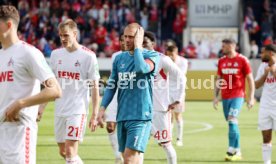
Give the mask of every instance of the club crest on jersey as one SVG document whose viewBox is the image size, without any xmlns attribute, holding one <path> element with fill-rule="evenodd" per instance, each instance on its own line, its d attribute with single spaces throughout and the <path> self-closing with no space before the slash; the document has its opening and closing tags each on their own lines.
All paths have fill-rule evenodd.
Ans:
<svg viewBox="0 0 276 164">
<path fill-rule="evenodd" d="M 121 64 L 120 67 L 121 68 L 123 68 L 121 69 L 125 68 L 125 64 Z"/>
<path fill-rule="evenodd" d="M 80 66 L 80 62 L 77 60 L 75 64 L 75 67 L 79 67 Z"/>
<path fill-rule="evenodd" d="M 11 57 L 8 63 L 8 66 L 13 66 L 14 64 L 14 62 L 12 58 Z"/>
<path fill-rule="evenodd" d="M 225 63 L 221 66 L 226 67 L 226 63 Z"/>
<path fill-rule="evenodd" d="M 234 65 L 234 67 L 238 67 L 239 66 L 237 62 L 235 62 Z"/>
<path fill-rule="evenodd" d="M 149 112 L 145 112 L 145 116 L 149 117 L 148 116 L 151 114 Z"/>
</svg>

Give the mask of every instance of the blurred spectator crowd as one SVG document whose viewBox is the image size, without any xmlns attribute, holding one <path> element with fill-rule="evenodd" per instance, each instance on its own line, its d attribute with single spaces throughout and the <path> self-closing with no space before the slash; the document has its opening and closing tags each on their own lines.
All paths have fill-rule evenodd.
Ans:
<svg viewBox="0 0 276 164">
<path fill-rule="evenodd" d="M 190 42 L 186 47 L 183 47 L 183 30 L 186 26 L 187 22 L 187 0 L 17 0 L 0 0 L 1 4 L 11 4 L 17 6 L 20 13 L 21 21 L 19 27 L 19 35 L 21 39 L 39 48 L 44 53 L 46 57 L 50 56 L 52 50 L 61 46 L 57 29 L 58 24 L 63 20 L 70 18 L 76 21 L 79 27 L 79 42 L 94 51 L 98 57 L 109 57 L 120 48 L 119 43 L 119 35 L 123 30 L 126 25 L 132 22 L 139 22 L 145 29 L 155 33 L 157 40 L 156 50 L 164 53 L 166 42 L 170 39 L 174 40 L 179 50 L 179 54 L 188 58 L 216 58 L 221 56 L 220 51 L 218 54 L 212 53 L 204 53 L 210 51 L 210 46 L 203 42 L 195 43 Z M 260 49 L 261 46 L 276 42 L 276 6 L 276 1 L 270 0 L 243 0 L 244 22 L 244 28 L 248 31 L 251 49 L 250 58 L 255 58 L 259 57 Z"/>
<path fill-rule="evenodd" d="M 46 57 L 50 56 L 52 50 L 61 46 L 57 29 L 58 23 L 70 17 L 77 22 L 79 29 L 79 42 L 94 51 L 98 57 L 110 57 L 112 53 L 119 50 L 119 33 L 123 32 L 123 28 L 128 24 L 132 22 L 138 22 L 147 30 L 154 32 L 156 35 L 158 40 L 157 49 L 164 50 L 164 41 L 170 38 L 176 41 L 177 46 L 182 50 L 182 33 L 183 29 L 186 25 L 187 19 L 187 4 L 186 0 L 38 0 L 21 0 L 17 1 L 5 0 L 1 0 L 1 4 L 11 4 L 17 6 L 20 13 L 19 35 L 21 39 L 39 48 L 44 53 Z"/>
<path fill-rule="evenodd" d="M 260 56 L 260 47 L 273 43 L 276 43 L 276 1 L 274 0 L 245 0 L 244 7 L 245 7 L 244 12 L 245 10 L 244 17 L 244 28 L 249 32 L 250 48 L 250 58 L 259 58 Z"/>
</svg>

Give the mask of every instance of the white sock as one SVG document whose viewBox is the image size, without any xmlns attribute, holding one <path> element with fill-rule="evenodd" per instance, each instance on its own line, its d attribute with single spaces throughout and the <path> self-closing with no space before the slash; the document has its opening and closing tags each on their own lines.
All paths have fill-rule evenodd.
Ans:
<svg viewBox="0 0 276 164">
<path fill-rule="evenodd" d="M 139 160 L 139 164 L 143 164 L 144 157 L 144 153 L 140 153 L 139 158 L 140 156 Z"/>
<path fill-rule="evenodd" d="M 236 152 L 235 151 L 235 148 L 231 147 L 229 147 L 227 152 L 232 153 Z"/>
<path fill-rule="evenodd" d="M 83 162 L 81 158 L 80 159 L 79 155 L 77 155 L 78 160 L 77 158 L 78 161 L 77 164 L 83 164 Z"/>
<path fill-rule="evenodd" d="M 66 157 L 66 164 L 80 164 L 78 163 L 80 158 L 79 156 L 78 156 L 77 156 L 70 158 Z"/>
<path fill-rule="evenodd" d="M 179 121 L 180 122 L 176 121 L 177 133 L 177 139 L 181 141 L 182 141 L 183 135 L 183 120 Z"/>
<path fill-rule="evenodd" d="M 262 147 L 262 154 L 264 162 L 264 164 L 271 164 L 271 160 L 272 148 L 272 144 L 263 144 Z"/>
<path fill-rule="evenodd" d="M 121 158 L 121 152 L 120 154 L 119 149 L 117 135 L 114 131 L 113 133 L 108 133 L 109 139 L 115 156 L 115 158 Z"/>
<path fill-rule="evenodd" d="M 236 155 L 240 155 L 241 157 L 241 149 L 239 148 L 237 148 L 235 149 Z"/>
<path fill-rule="evenodd" d="M 166 154 L 167 158 L 168 164 L 177 164 L 177 155 L 175 150 L 172 144 L 171 143 L 170 141 L 169 143 L 163 144 L 162 145 L 163 148 Z"/>
<path fill-rule="evenodd" d="M 172 121 L 171 126 L 171 136 L 173 136 L 174 123 Z"/>
</svg>

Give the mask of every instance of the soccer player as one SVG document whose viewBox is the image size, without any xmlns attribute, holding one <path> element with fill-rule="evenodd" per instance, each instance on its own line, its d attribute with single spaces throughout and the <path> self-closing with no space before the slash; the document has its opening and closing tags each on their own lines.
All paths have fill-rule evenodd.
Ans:
<svg viewBox="0 0 276 164">
<path fill-rule="evenodd" d="M 242 156 L 240 148 L 240 134 L 238 124 L 238 118 L 242 105 L 244 101 L 245 93 L 245 78 L 248 82 L 249 86 L 249 92 L 247 101 L 247 105 L 250 110 L 254 103 L 254 92 L 255 90 L 254 81 L 251 70 L 250 64 L 247 58 L 243 56 L 235 51 L 236 45 L 235 41 L 232 39 L 224 39 L 222 42 L 222 49 L 224 56 L 219 59 L 218 64 L 217 76 L 215 86 L 215 96 L 213 100 L 213 105 L 216 110 L 219 100 L 219 92 L 221 89 L 221 93 L 223 108 L 224 116 L 227 122 L 228 122 L 229 132 L 228 134 L 229 146 L 225 159 L 227 161 L 234 161 L 241 160 Z M 223 84 L 220 87 L 219 84 Z"/>
<path fill-rule="evenodd" d="M 107 130 L 110 142 L 115 156 L 115 163 L 122 163 L 123 161 L 121 153 L 119 151 L 118 144 L 118 140 L 116 132 L 115 134 L 116 126 L 117 107 L 117 95 L 118 93 L 117 90 L 110 104 L 108 105 L 106 113 L 105 112 L 106 130 Z M 113 63 L 117 55 L 121 54 L 125 50 L 124 37 L 123 33 L 121 34 L 120 35 L 119 41 L 120 43 L 120 47 L 121 51 L 115 52 L 112 56 L 112 61 Z"/>
<path fill-rule="evenodd" d="M 185 80 L 180 69 L 178 67 L 169 57 L 163 54 L 159 53 L 160 55 L 160 61 L 158 67 L 157 74 L 155 78 L 154 84 L 153 95 L 153 112 L 152 129 L 152 133 L 155 139 L 158 143 L 164 150 L 166 154 L 167 158 L 168 164 L 177 164 L 177 155 L 175 150 L 171 142 L 171 110 L 174 110 L 180 103 L 183 99 L 185 86 Z M 153 33 L 146 31 L 144 36 L 143 47 L 149 50 L 154 51 L 155 41 L 155 37 Z M 171 104 L 170 101 L 169 92 L 170 90 L 174 92 L 173 102 Z M 169 86 L 169 79 L 176 81 L 178 84 L 174 86 Z"/>
<path fill-rule="evenodd" d="M 176 133 L 177 131 L 176 140 L 177 138 L 176 145 L 179 146 L 183 146 L 183 118 L 182 113 L 184 112 L 185 108 L 185 90 L 183 91 L 184 93 L 183 98 L 173 111 L 174 112 L 174 116 L 172 116 L 176 121 Z M 185 58 L 178 55 L 178 49 L 176 45 L 172 44 L 173 45 L 168 46 L 166 50 L 166 55 L 170 57 L 173 61 L 179 67 L 182 72 L 181 76 L 186 80 L 186 76 L 188 67 L 188 62 Z M 178 93 L 171 89 L 172 88 L 175 86 L 177 86 L 176 80 L 174 79 L 169 78 L 170 91 L 170 95 L 171 99 L 175 99 L 175 95 L 176 97 Z M 186 86 L 186 82 L 185 83 L 184 85 Z"/>
<path fill-rule="evenodd" d="M 78 43 L 77 38 L 77 25 L 72 19 L 67 19 L 59 24 L 58 29 L 61 42 L 63 47 L 55 50 L 51 54 L 51 66 L 62 88 L 63 96 L 55 101 L 55 133 L 56 141 L 59 147 L 59 154 L 65 159 L 67 164 L 78 164 L 83 162 L 78 155 L 78 147 L 83 138 L 85 131 L 87 117 L 89 109 L 89 90 L 91 90 L 92 106 L 93 111 L 89 123 L 89 127 L 91 131 L 95 131 L 97 124 L 96 117 L 98 113 L 99 103 L 99 93 L 98 82 L 100 77 L 99 75 L 98 64 L 95 53 Z"/>
<path fill-rule="evenodd" d="M 255 85 L 257 89 L 263 86 L 262 96 L 261 97 L 260 104 L 259 117 L 258 122 L 259 128 L 262 132 L 263 139 L 262 152 L 264 163 L 265 164 L 271 164 L 272 144 L 272 130 L 276 130 L 276 111 L 275 113 L 274 109 L 276 106 L 276 99 L 275 101 L 276 93 L 276 46 L 274 45 L 268 45 L 264 47 L 262 51 L 261 56 L 263 62 L 259 67 L 255 80 Z"/>
<path fill-rule="evenodd" d="M 52 101 L 61 96 L 61 90 L 59 85 L 45 59 L 42 53 L 33 46 L 18 39 L 17 31 L 20 19 L 18 11 L 14 6 L 2 5 L 0 8 L 0 41 L 2 45 L 0 52 L 0 123 L 0 164 L 20 164 L 25 163 L 36 164 L 36 158 L 37 125 L 36 120 L 38 109 L 37 105 L 48 101 Z M 40 92 L 40 81 L 46 87 Z"/>
<path fill-rule="evenodd" d="M 124 163 L 127 164 L 139 164 L 139 154 L 144 152 L 150 135 L 152 115 L 152 85 L 159 60 L 159 55 L 157 52 L 145 50 L 142 47 L 144 32 L 143 28 L 138 23 L 130 23 L 124 30 L 124 40 L 126 51 L 122 52 L 121 54 L 117 55 L 113 63 L 112 71 L 102 101 L 98 119 L 99 124 L 103 124 L 103 118 L 105 110 L 112 99 L 117 89 L 118 89 L 118 94 L 117 101 L 118 99 L 117 127 L 117 131 L 119 146 L 119 151 L 123 153 Z"/>
</svg>

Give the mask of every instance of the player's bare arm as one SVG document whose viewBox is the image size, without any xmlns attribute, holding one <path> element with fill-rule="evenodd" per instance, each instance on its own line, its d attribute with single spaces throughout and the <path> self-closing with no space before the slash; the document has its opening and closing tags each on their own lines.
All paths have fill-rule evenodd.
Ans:
<svg viewBox="0 0 276 164">
<path fill-rule="evenodd" d="M 259 77 L 259 79 L 255 81 L 255 88 L 257 89 L 263 86 L 263 84 L 264 84 L 269 72 L 270 72 L 271 69 L 268 65 L 265 69 L 265 71 L 263 75 L 262 75 L 260 79 Z"/>
<path fill-rule="evenodd" d="M 214 95 L 213 103 L 213 107 L 216 111 L 217 109 L 217 108 L 219 101 L 219 95 L 220 89 L 218 85 L 217 87 L 218 80 L 222 79 L 221 78 L 218 74 L 215 79 Z"/>
<path fill-rule="evenodd" d="M 92 111 L 93 109 L 92 113 L 89 123 L 89 127 L 93 133 L 95 131 L 98 123 L 97 122 L 97 117 L 99 109 L 99 98 L 100 100 L 99 91 L 99 82 L 96 80 L 95 80 L 93 81 L 92 82 L 91 94 L 92 102 Z"/>
<path fill-rule="evenodd" d="M 42 116 L 48 103 L 42 103 L 44 104 L 40 104 L 38 110 L 37 120 L 35 121 L 39 122 L 42 118 Z"/>
<path fill-rule="evenodd" d="M 12 121 L 10 122 L 17 121 L 18 121 L 19 117 L 19 111 L 24 108 L 27 107 L 35 105 L 44 103 L 46 102 L 55 100 L 57 98 L 61 97 L 61 89 L 56 79 L 55 78 L 51 78 L 42 83 L 46 86 L 45 87 L 39 94 L 29 97 L 21 99 L 18 100 L 11 104 L 6 110 L 5 117 L 6 115 L 6 121 Z"/>
<path fill-rule="evenodd" d="M 105 107 L 101 106 L 98 114 L 97 119 L 98 124 L 102 129 L 104 126 L 104 119 L 105 111 Z"/>
<path fill-rule="evenodd" d="M 255 89 L 255 85 L 253 77 L 253 75 L 254 74 L 250 73 L 246 75 L 246 78 L 249 85 L 249 92 L 248 96 L 247 105 L 248 109 L 251 109 L 253 106 L 255 102 L 253 101 L 255 101 L 254 98 Z"/>
</svg>

